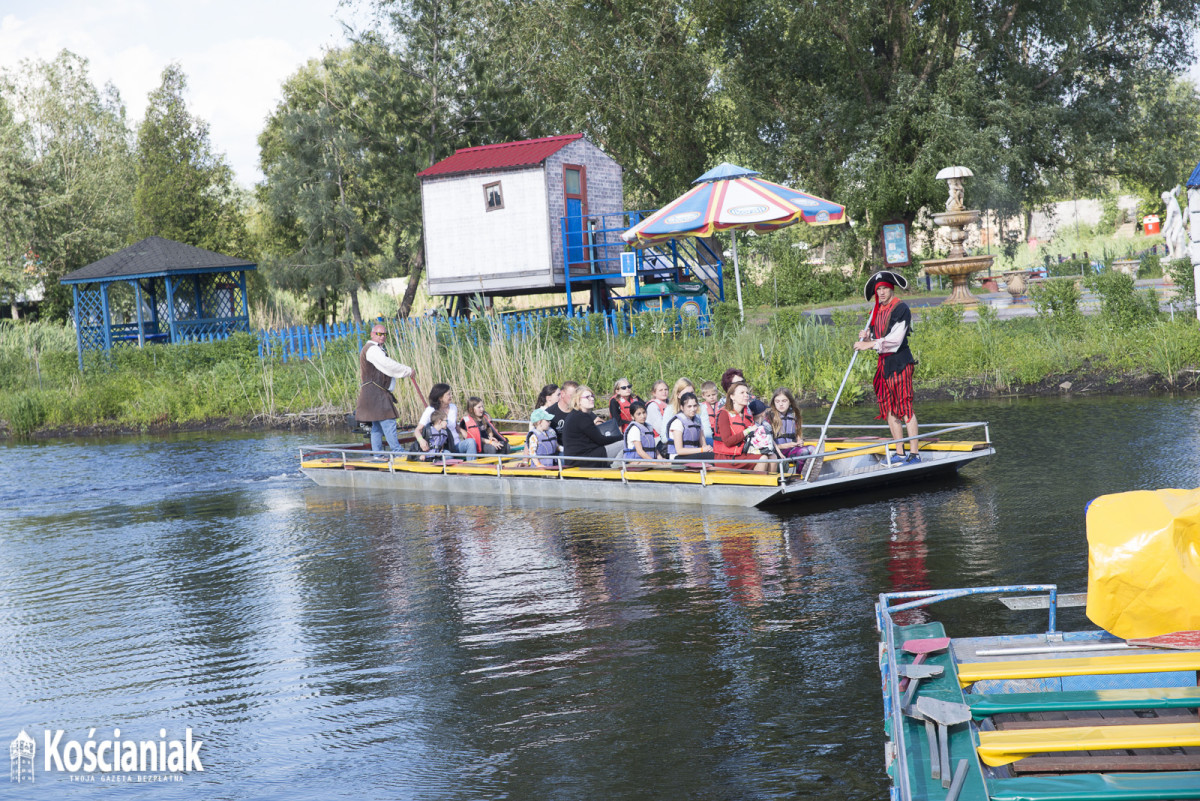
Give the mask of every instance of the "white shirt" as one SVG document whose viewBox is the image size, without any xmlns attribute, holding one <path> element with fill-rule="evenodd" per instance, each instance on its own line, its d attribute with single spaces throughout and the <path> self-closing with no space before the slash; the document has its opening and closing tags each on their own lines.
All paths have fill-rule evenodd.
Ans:
<svg viewBox="0 0 1200 801">
<path fill-rule="evenodd" d="M 873 345 L 873 349 L 882 354 L 888 354 L 896 352 L 903 342 L 907 328 L 905 322 L 896 322 L 883 338 L 874 341 Z M 870 336 L 869 331 L 866 335 Z"/>
<path fill-rule="evenodd" d="M 647 402 L 647 418 L 646 423 L 655 429 L 660 439 L 665 439 L 666 436 L 664 428 L 666 422 L 670 415 L 670 405 L 666 406 L 664 410 L 660 411 L 658 402 L 652 400 Z"/>
<path fill-rule="evenodd" d="M 387 356 L 382 347 L 377 342 L 369 341 L 366 353 L 366 360 L 386 375 L 392 376 L 392 380 L 389 384 L 388 391 L 394 391 L 396 384 L 396 379 L 402 379 L 413 374 L 412 368 L 396 361 Z"/>
<path fill-rule="evenodd" d="M 448 426 L 452 436 L 453 442 L 457 444 L 461 438 L 457 429 L 458 410 L 456 405 L 451 403 L 446 411 Z M 422 430 L 429 421 L 432 414 L 435 411 L 433 407 L 427 406 L 424 410 L 416 426 L 417 430 Z"/>
</svg>

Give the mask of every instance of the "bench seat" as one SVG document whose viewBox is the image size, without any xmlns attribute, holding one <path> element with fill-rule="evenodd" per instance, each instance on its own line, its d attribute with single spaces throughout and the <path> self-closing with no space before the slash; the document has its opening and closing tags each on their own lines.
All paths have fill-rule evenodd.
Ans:
<svg viewBox="0 0 1200 801">
<path fill-rule="evenodd" d="M 975 719 L 979 719 L 998 714 L 1019 713 L 1181 708 L 1200 708 L 1200 687 L 1159 688 L 991 694 L 969 695 L 965 697 Z"/>
<path fill-rule="evenodd" d="M 989 789 L 991 801 L 1156 801 L 1200 799 L 1200 771 L 1179 771 L 1175 772 L 1086 774 L 1058 776 L 1027 776 L 991 780 Z"/>
<path fill-rule="evenodd" d="M 1083 726 L 992 731 L 979 731 L 978 753 L 983 762 L 992 767 L 1006 765 L 1034 754 L 1071 751 L 1098 751 L 1147 748 L 1171 748 L 1200 746 L 1200 722 L 1162 724 Z"/>
<path fill-rule="evenodd" d="M 1061 659 L 1016 660 L 960 663 L 958 671 L 959 682 L 964 687 L 981 680 L 1026 679 L 1054 677 L 1169 672 L 1192 670 L 1200 670 L 1200 650 L 1169 653 L 1132 653 L 1115 656 L 1065 658 Z"/>
</svg>

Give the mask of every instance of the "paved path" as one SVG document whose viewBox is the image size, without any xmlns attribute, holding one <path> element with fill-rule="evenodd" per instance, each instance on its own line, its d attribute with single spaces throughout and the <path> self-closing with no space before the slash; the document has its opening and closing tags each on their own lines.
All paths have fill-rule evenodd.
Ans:
<svg viewBox="0 0 1200 801">
<path fill-rule="evenodd" d="M 978 300 L 996 310 L 999 319 L 1005 320 L 1021 317 L 1036 317 L 1036 311 L 1028 295 L 1014 300 L 1006 291 L 988 292 L 973 287 L 972 292 Z M 1167 311 L 1165 303 L 1174 293 L 1174 284 L 1166 284 L 1165 278 L 1138 279 L 1136 283 L 1138 290 L 1146 290 L 1152 287 L 1158 292 L 1160 302 Z M 861 310 L 864 315 L 869 312 L 870 304 L 864 303 L 833 307 L 826 307 L 804 312 L 805 317 L 814 317 L 826 324 L 832 323 L 832 312 L 836 309 L 845 311 Z M 932 308 L 941 305 L 948 296 L 923 296 L 908 298 L 901 291 L 898 295 L 915 310 Z M 1085 288 L 1080 305 L 1081 310 L 1086 316 L 1099 312 L 1100 298 Z M 976 307 L 968 307 L 964 313 L 964 321 L 975 322 L 979 319 Z M 1189 313 L 1181 307 L 1176 309 L 1176 313 Z"/>
</svg>

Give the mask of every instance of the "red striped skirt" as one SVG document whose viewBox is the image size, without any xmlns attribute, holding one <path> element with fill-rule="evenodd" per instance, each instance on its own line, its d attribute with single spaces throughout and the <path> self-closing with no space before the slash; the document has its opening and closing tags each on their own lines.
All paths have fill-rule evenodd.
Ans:
<svg viewBox="0 0 1200 801">
<path fill-rule="evenodd" d="M 884 379 L 881 366 L 877 371 L 874 383 L 880 413 L 876 419 L 885 419 L 890 415 L 907 422 L 913 415 L 913 364 L 908 364 L 899 372 Z"/>
</svg>

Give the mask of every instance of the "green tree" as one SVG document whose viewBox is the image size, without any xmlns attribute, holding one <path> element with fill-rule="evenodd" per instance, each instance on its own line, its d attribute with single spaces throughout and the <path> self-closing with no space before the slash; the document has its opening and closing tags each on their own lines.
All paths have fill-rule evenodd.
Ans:
<svg viewBox="0 0 1200 801">
<path fill-rule="evenodd" d="M 214 251 L 242 257 L 248 256 L 249 247 L 242 207 L 242 199 L 231 169 L 222 156 L 214 152 L 210 142 L 207 123 L 189 113 L 184 96 L 187 86 L 186 77 L 178 64 L 172 64 L 164 69 L 160 86 L 150 93 L 145 117 L 137 132 L 137 182 L 134 197 L 135 220 L 138 237 L 155 235 Z"/>
<path fill-rule="evenodd" d="M 1173 0 L 1152 4 L 1110 0 L 1048 3 L 843 0 L 819 0 L 806 4 L 731 0 L 711 5 L 705 30 L 722 41 L 726 54 L 725 84 L 739 101 L 740 130 L 756 161 L 819 193 L 847 203 L 852 217 L 866 221 L 865 238 L 873 241 L 880 221 L 893 215 L 913 219 L 918 208 L 944 203 L 945 187 L 932 179 L 939 168 L 953 164 L 969 165 L 978 177 L 969 189 L 969 202 L 1003 210 L 1034 207 L 1068 186 L 1083 191 L 1103 183 L 1115 150 L 1130 132 L 1131 114 L 1145 99 L 1137 90 L 1159 72 L 1176 73 L 1190 61 L 1190 44 L 1200 5 L 1194 0 Z"/>
<path fill-rule="evenodd" d="M 17 295 L 33 288 L 36 283 L 31 257 L 27 262 L 26 256 L 32 239 L 33 196 L 30 165 L 25 148 L 27 137 L 20 122 L 16 119 L 8 101 L 0 95 L 0 208 L 3 212 L 0 216 L 0 297 L 6 297 L 10 302 L 13 319 L 18 316 Z"/>
<path fill-rule="evenodd" d="M 323 309 L 343 293 L 350 298 L 353 320 L 362 322 L 357 293 L 393 265 L 393 253 L 386 249 L 391 221 L 391 162 L 387 129 L 375 125 L 379 120 L 375 104 L 380 101 L 379 90 L 387 78 L 370 72 L 381 67 L 381 60 L 368 58 L 367 48 L 358 46 L 328 52 L 323 59 L 310 61 L 283 85 L 283 100 L 260 137 L 262 168 L 267 180 L 262 195 L 270 220 L 270 235 L 278 250 L 268 263 L 274 282 L 287 289 L 304 292 Z"/>
<path fill-rule="evenodd" d="M 133 228 L 134 159 L 123 106 L 116 89 L 109 84 L 102 93 L 90 82 L 87 60 L 64 49 L 52 62 L 24 61 L 16 71 L 7 75 L 6 95 L 23 119 L 24 151 L 31 165 L 29 176 L 32 210 L 30 247 L 42 258 L 36 278 L 45 285 L 44 317 L 66 320 L 71 308 L 71 292 L 57 282 L 64 274 L 104 257 L 132 242 Z"/>
</svg>

